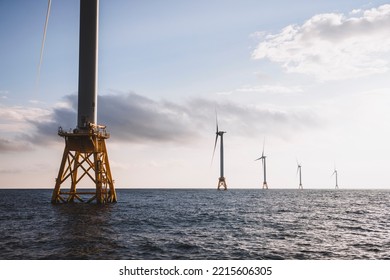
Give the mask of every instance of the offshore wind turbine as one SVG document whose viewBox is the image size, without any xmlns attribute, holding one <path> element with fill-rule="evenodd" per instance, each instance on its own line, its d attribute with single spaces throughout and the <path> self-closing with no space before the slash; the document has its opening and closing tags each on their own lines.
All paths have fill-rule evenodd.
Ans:
<svg viewBox="0 0 390 280">
<path fill-rule="evenodd" d="M 98 55 L 99 0 L 80 0 L 80 19 L 79 52 L 78 108 L 77 127 L 71 131 L 65 131 L 60 127 L 57 134 L 65 140 L 65 147 L 57 178 L 51 199 L 52 203 L 62 203 L 73 202 L 77 200 L 81 202 L 85 201 L 82 196 L 86 195 L 90 196 L 86 203 L 95 201 L 99 204 L 112 203 L 117 201 L 117 197 L 111 172 L 105 140 L 109 138 L 110 134 L 106 132 L 106 126 L 97 124 L 97 99 Z M 90 178 L 96 190 L 90 191 L 86 190 L 80 191 L 76 188 L 78 184 L 84 178 Z M 43 43 L 45 38 L 51 1 L 49 0 L 44 32 Z M 60 189 L 66 182 L 70 183 L 69 189 Z M 43 44 L 42 43 L 41 54 L 42 59 Z"/>
<path fill-rule="evenodd" d="M 262 155 L 261 157 L 255 160 L 255 161 L 260 160 L 262 160 L 263 174 L 263 184 L 262 188 L 264 189 L 268 189 L 268 187 L 266 177 L 266 157 L 264 154 L 265 139 L 263 143 L 263 148 Z"/>
<path fill-rule="evenodd" d="M 338 182 L 338 173 L 335 167 L 333 174 L 332 175 L 332 176 L 335 175 L 335 189 L 339 189 Z"/>
<path fill-rule="evenodd" d="M 303 189 L 302 182 L 302 174 L 301 170 L 302 168 L 301 164 L 297 162 L 297 174 L 299 174 L 299 188 L 297 189 Z"/>
<path fill-rule="evenodd" d="M 218 127 L 218 119 L 216 114 L 216 135 L 213 153 L 212 162 L 214 157 L 214 156 L 218 140 L 219 136 L 220 138 L 220 177 L 219 177 L 217 189 L 220 190 L 221 186 L 222 187 L 225 189 L 223 190 L 227 190 L 226 179 L 225 181 L 224 172 L 224 154 L 223 139 L 223 135 L 227 132 L 223 131 L 220 131 Z"/>
</svg>

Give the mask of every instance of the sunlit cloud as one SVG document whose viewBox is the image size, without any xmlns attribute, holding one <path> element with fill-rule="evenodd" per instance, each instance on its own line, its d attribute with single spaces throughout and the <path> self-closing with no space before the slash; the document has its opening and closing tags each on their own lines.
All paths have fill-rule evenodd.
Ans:
<svg viewBox="0 0 390 280">
<path fill-rule="evenodd" d="M 320 81 L 356 78 L 390 71 L 390 39 L 388 31 L 390 24 L 390 4 L 367 10 L 355 10 L 348 14 L 331 13 L 325 14 L 319 14 L 314 16 L 301 25 L 289 25 L 276 34 L 268 34 L 252 53 L 253 59 L 268 59 L 281 65 L 284 70 L 289 73 L 300 73 L 314 76 Z"/>
<path fill-rule="evenodd" d="M 31 129 L 32 128 L 30 122 L 32 120 L 42 120 L 50 118 L 51 112 L 47 110 L 35 107 L 12 106 L 8 106 L 0 105 L 0 131 L 2 134 L 9 133 L 22 133 Z"/>
</svg>

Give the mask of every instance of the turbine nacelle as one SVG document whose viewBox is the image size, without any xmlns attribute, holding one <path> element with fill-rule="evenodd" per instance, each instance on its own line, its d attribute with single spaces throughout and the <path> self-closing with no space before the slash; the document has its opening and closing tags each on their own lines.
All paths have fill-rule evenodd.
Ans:
<svg viewBox="0 0 390 280">
<path fill-rule="evenodd" d="M 255 160 L 256 161 L 261 159 L 263 162 L 263 164 L 266 158 L 266 156 L 264 154 L 265 143 L 265 139 L 264 138 L 263 147 L 262 153 L 261 157 Z"/>
<path fill-rule="evenodd" d="M 266 158 L 266 156 L 261 156 L 261 157 L 255 160 L 256 161 L 260 160 L 264 161 Z"/>
<path fill-rule="evenodd" d="M 214 146 L 212 160 L 213 163 L 213 160 L 215 153 L 216 148 L 218 140 L 218 136 L 222 137 L 221 138 L 224 136 L 222 135 L 226 133 L 226 131 L 220 131 L 219 129 L 218 122 L 217 111 L 216 114 L 216 136 Z M 221 144 L 222 146 L 222 143 Z"/>
</svg>

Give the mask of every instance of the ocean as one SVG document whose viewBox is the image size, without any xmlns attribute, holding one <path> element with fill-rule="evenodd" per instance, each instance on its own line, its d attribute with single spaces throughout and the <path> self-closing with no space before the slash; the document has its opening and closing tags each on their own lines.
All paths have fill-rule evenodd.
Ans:
<svg viewBox="0 0 390 280">
<path fill-rule="evenodd" d="M 212 260 L 231 259 L 235 260 L 284 259 L 323 260 L 390 259 L 390 190 L 334 190 L 238 189 L 219 191 L 212 189 L 117 189 L 118 203 L 106 205 L 86 204 L 81 203 L 52 205 L 50 201 L 52 190 L 22 190 L 0 189 L 0 259 L 59 259 L 63 260 L 74 259 L 120 259 L 163 260 L 167 259 Z"/>
</svg>

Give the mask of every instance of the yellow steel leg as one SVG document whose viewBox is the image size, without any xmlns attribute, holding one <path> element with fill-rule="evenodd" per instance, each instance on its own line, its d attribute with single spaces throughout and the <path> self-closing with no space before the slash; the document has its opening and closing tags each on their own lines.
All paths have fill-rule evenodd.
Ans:
<svg viewBox="0 0 390 280">
<path fill-rule="evenodd" d="M 112 177 L 105 143 L 105 139 L 109 138 L 108 134 L 92 131 L 84 133 L 68 133 L 61 131 L 59 135 L 65 138 L 65 148 L 54 190 L 52 196 L 52 203 L 73 202 L 76 200 L 83 202 L 82 195 L 88 195 L 92 196 L 86 202 L 91 202 L 95 200 L 98 204 L 102 204 L 116 202 L 117 198 Z M 91 178 L 94 185 L 95 191 L 81 191 L 77 190 L 77 185 L 82 179 L 87 177 Z M 65 181 L 70 181 L 70 186 L 68 191 L 61 190 L 61 186 L 67 182 Z"/>
</svg>

